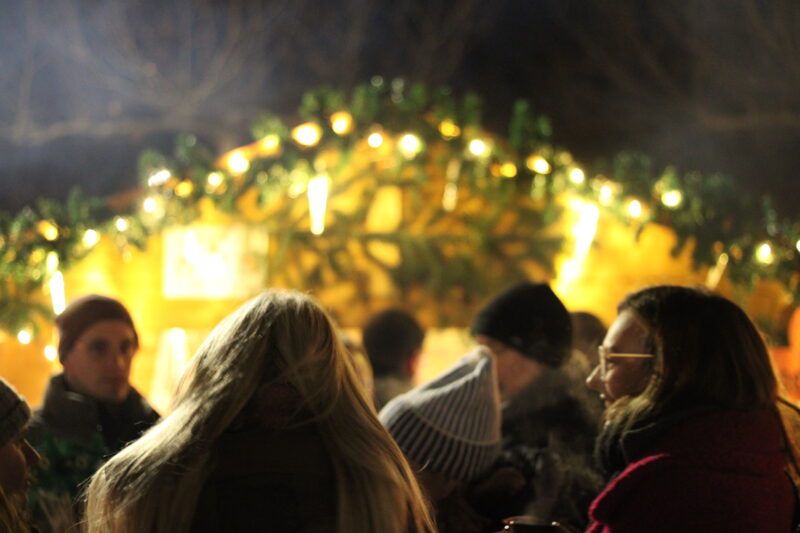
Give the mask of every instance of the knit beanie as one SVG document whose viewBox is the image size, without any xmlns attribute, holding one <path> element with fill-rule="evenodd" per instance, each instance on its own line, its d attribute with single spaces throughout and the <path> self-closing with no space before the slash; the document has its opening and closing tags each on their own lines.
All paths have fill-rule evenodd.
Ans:
<svg viewBox="0 0 800 533">
<path fill-rule="evenodd" d="M 18 434 L 30 419 L 31 413 L 29 406 L 25 401 L 8 382 L 0 378 L 0 447 L 4 446 L 10 442 L 12 438 Z"/>
<path fill-rule="evenodd" d="M 58 348 L 59 360 L 63 363 L 71 350 L 75 342 L 83 332 L 97 322 L 109 320 L 116 320 L 124 322 L 130 326 L 134 333 L 134 339 L 138 346 L 138 336 L 131 317 L 129 313 L 122 303 L 115 299 L 100 295 L 90 294 L 79 298 L 70 303 L 62 313 L 56 317 L 55 321 L 59 334 L 59 343 Z"/>
<path fill-rule="evenodd" d="M 462 358 L 451 368 L 434 380 L 393 399 L 380 411 L 379 418 L 394 438 L 408 459 L 422 467 L 456 481 L 468 481 L 484 473 L 496 460 L 501 448 L 500 417 L 500 402 L 494 360 L 486 348 L 480 346 Z"/>
<path fill-rule="evenodd" d="M 571 320 L 568 311 L 547 284 L 540 283 L 523 282 L 509 288 L 495 296 L 477 313 L 472 330 L 474 335 L 482 334 L 497 340 L 517 350 L 524 355 L 541 363 L 554 367 L 560 366 L 569 355 L 571 344 Z"/>
</svg>

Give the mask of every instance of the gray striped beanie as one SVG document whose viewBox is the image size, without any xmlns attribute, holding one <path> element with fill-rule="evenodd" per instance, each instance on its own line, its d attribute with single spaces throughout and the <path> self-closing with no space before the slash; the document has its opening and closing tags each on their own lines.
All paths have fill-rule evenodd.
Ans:
<svg viewBox="0 0 800 533">
<path fill-rule="evenodd" d="M 23 428 L 29 421 L 31 414 L 30 408 L 25 401 L 8 382 L 0 378 L 0 448 L 9 443 Z"/>
<path fill-rule="evenodd" d="M 420 467 L 443 475 L 451 480 L 468 481 L 484 473 L 495 461 L 500 451 L 501 444 L 500 421 L 500 404 L 494 360 L 487 349 L 480 346 L 458 361 L 454 366 L 432 381 L 395 398 L 380 411 L 379 418 L 397 442 L 408 459 Z"/>
</svg>

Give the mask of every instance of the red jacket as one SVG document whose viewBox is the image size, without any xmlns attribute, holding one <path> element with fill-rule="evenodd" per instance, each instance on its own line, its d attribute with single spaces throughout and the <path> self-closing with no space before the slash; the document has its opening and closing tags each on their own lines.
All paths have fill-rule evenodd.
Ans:
<svg viewBox="0 0 800 533">
<path fill-rule="evenodd" d="M 776 414 L 771 410 L 752 411 L 724 411 L 709 413 L 690 418 L 666 432 L 610 482 L 590 506 L 589 515 L 592 522 L 586 533 L 711 533 L 720 532 L 773 533 L 790 531 L 795 509 L 795 495 L 785 469 L 787 459 L 783 451 L 782 429 Z"/>
</svg>

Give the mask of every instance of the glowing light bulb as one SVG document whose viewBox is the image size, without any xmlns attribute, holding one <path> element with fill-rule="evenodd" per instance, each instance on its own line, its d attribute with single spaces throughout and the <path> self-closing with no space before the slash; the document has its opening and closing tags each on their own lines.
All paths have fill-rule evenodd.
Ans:
<svg viewBox="0 0 800 533">
<path fill-rule="evenodd" d="M 374 132 L 368 136 L 367 141 L 368 145 L 373 148 L 378 148 L 383 144 L 384 140 L 383 135 L 377 132 Z"/>
<path fill-rule="evenodd" d="M 259 148 L 262 153 L 269 153 L 275 150 L 279 147 L 280 143 L 280 137 L 276 134 L 269 134 L 260 140 L 258 144 Z"/>
<path fill-rule="evenodd" d="M 58 355 L 57 348 L 52 345 L 47 345 L 44 349 L 44 355 L 47 360 L 52 362 L 55 361 Z"/>
<path fill-rule="evenodd" d="M 143 200 L 143 210 L 148 213 L 153 213 L 157 207 L 157 203 L 155 199 L 156 198 L 148 197 Z"/>
<path fill-rule="evenodd" d="M 240 150 L 236 150 L 229 155 L 227 159 L 227 166 L 230 171 L 235 174 L 241 174 L 247 171 L 250 167 L 250 162 L 245 153 Z"/>
<path fill-rule="evenodd" d="M 189 197 L 192 193 L 194 189 L 192 182 L 188 180 L 184 180 L 177 185 L 175 189 L 175 194 L 181 198 L 185 198 Z"/>
<path fill-rule="evenodd" d="M 799 253 L 800 251 L 800 241 L 799 239 L 796 243 L 796 249 L 797 249 Z"/>
<path fill-rule="evenodd" d="M 487 153 L 488 149 L 486 142 L 480 139 L 473 139 L 468 145 L 468 149 L 471 154 L 478 157 L 485 155 Z"/>
<path fill-rule="evenodd" d="M 505 162 L 500 167 L 500 172 L 501 176 L 508 178 L 514 178 L 517 174 L 517 168 L 515 164 L 510 162 Z"/>
<path fill-rule="evenodd" d="M 54 313 L 57 315 L 61 313 L 66 308 L 66 304 L 63 275 L 60 271 L 56 271 L 49 282 L 49 288 L 51 296 L 51 301 Z"/>
<path fill-rule="evenodd" d="M 26 329 L 18 331 L 17 337 L 18 341 L 22 344 L 27 346 L 32 340 L 32 335 L 30 331 Z"/>
<path fill-rule="evenodd" d="M 353 118 L 351 114 L 345 111 L 341 111 L 332 114 L 330 119 L 331 123 L 331 127 L 334 132 L 339 135 L 344 135 L 348 133 L 352 130 L 353 122 Z"/>
<path fill-rule="evenodd" d="M 762 242 L 756 249 L 755 255 L 758 262 L 766 265 L 770 264 L 774 262 L 774 256 L 773 252 L 772 247 L 769 242 Z"/>
<path fill-rule="evenodd" d="M 90 248 L 96 245 L 99 241 L 100 237 L 97 231 L 93 229 L 87 229 L 83 236 L 82 241 L 85 246 Z"/>
<path fill-rule="evenodd" d="M 54 224 L 47 220 L 41 220 L 37 226 L 39 232 L 46 240 L 50 241 L 54 241 L 58 238 L 59 234 L 59 230 Z"/>
<path fill-rule="evenodd" d="M 575 168 L 570 171 L 569 178 L 572 183 L 576 184 L 580 184 L 584 183 L 585 179 L 585 174 L 583 170 L 579 168 Z"/>
<path fill-rule="evenodd" d="M 152 187 L 156 187 L 162 185 L 168 181 L 171 176 L 171 172 L 166 169 L 161 169 L 151 174 L 147 180 L 148 186 Z"/>
<path fill-rule="evenodd" d="M 599 199 L 601 204 L 607 206 L 611 203 L 613 196 L 613 190 L 611 186 L 606 184 L 600 188 L 600 192 Z"/>
<path fill-rule="evenodd" d="M 318 144 L 322 136 L 322 131 L 319 125 L 312 122 L 308 122 L 297 126 L 293 129 L 291 134 L 293 139 L 300 145 L 310 147 Z"/>
<path fill-rule="evenodd" d="M 642 214 L 642 205 L 640 201 L 634 199 L 629 202 L 627 210 L 629 215 L 633 218 L 639 218 Z"/>
<path fill-rule="evenodd" d="M 47 252 L 46 261 L 46 270 L 51 273 L 57 270 L 60 262 L 59 258 L 58 253 L 54 251 Z"/>
<path fill-rule="evenodd" d="M 121 217 L 117 217 L 115 221 L 115 226 L 118 231 L 123 232 L 127 230 L 128 228 L 128 223 L 126 219 Z"/>
<path fill-rule="evenodd" d="M 450 119 L 444 119 L 439 125 L 438 129 L 442 136 L 446 139 L 451 139 L 459 136 L 461 131 L 458 125 Z"/>
<path fill-rule="evenodd" d="M 329 179 L 327 175 L 320 175 L 308 181 L 307 193 L 311 222 L 310 232 L 315 235 L 320 235 L 324 232 L 325 226 L 325 219 L 326 209 L 329 187 Z"/>
<path fill-rule="evenodd" d="M 541 156 L 535 154 L 530 156 L 526 160 L 526 166 L 531 170 L 539 174 L 546 174 L 550 173 L 552 169 L 550 163 L 546 159 Z"/>
<path fill-rule="evenodd" d="M 422 149 L 422 143 L 419 136 L 409 133 L 402 136 L 399 141 L 399 147 L 404 156 L 409 159 L 417 155 Z"/>
<path fill-rule="evenodd" d="M 222 174 L 218 172 L 210 172 L 207 177 L 207 182 L 210 187 L 215 188 L 220 186 L 224 182 L 224 178 Z"/>
<path fill-rule="evenodd" d="M 662 193 L 661 200 L 664 206 L 672 209 L 676 208 L 682 204 L 683 198 L 681 191 L 677 190 L 672 190 Z"/>
</svg>

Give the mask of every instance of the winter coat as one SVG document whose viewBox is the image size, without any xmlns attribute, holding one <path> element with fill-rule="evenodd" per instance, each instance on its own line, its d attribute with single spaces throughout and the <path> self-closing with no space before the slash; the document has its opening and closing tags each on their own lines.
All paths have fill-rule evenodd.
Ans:
<svg viewBox="0 0 800 533">
<path fill-rule="evenodd" d="M 616 440 L 627 466 L 608 485 L 591 505 L 589 513 L 592 522 L 587 533 L 646 533 L 790 532 L 795 508 L 795 498 L 792 485 L 786 473 L 787 460 L 780 421 L 772 409 L 749 411 L 704 410 L 687 417 L 655 422 L 626 433 Z"/>
<path fill-rule="evenodd" d="M 158 420 L 159 416 L 133 387 L 124 401 L 117 405 L 109 405 L 69 390 L 63 373 L 51 378 L 46 390 L 43 405 L 32 414 L 27 438 L 43 459 L 34 470 L 35 484 L 31 491 L 31 502 L 36 522 L 44 531 L 51 529 L 44 518 L 43 506 L 47 506 L 50 514 L 57 513 L 61 522 L 75 520 L 75 504 L 80 492 L 81 485 L 111 456 L 116 453 L 127 443 L 137 438 Z"/>
</svg>

